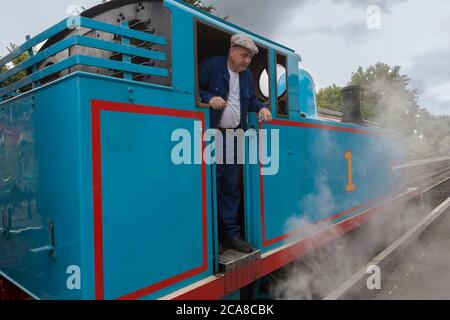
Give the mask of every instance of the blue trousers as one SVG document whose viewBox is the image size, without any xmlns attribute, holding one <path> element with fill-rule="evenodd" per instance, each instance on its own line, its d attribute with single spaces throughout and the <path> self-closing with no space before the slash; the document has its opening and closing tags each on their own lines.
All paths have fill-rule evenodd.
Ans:
<svg viewBox="0 0 450 320">
<path fill-rule="evenodd" d="M 226 143 L 225 134 L 223 134 L 224 140 L 224 147 L 223 154 L 224 164 L 216 164 L 217 199 L 217 203 L 219 220 L 219 234 L 221 239 L 225 239 L 231 237 L 240 236 L 240 232 L 241 228 L 238 222 L 238 213 L 241 201 L 242 164 L 237 164 L 237 143 L 234 143 L 234 160 L 233 164 L 226 164 Z"/>
</svg>

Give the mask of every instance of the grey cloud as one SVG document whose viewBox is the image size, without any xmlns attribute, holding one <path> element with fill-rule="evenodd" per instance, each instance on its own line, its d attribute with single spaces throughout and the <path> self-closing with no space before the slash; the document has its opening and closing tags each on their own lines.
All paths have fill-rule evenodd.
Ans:
<svg viewBox="0 0 450 320">
<path fill-rule="evenodd" d="M 413 65 L 408 70 L 411 76 L 413 76 L 415 85 L 420 89 L 432 85 L 439 85 L 445 83 L 450 82 L 450 48 L 446 48 L 430 52 L 415 57 Z"/>
<path fill-rule="evenodd" d="M 212 4 L 215 6 L 220 16 L 229 16 L 229 21 L 256 33 L 271 38 L 291 14 L 295 13 L 298 8 L 308 3 L 312 3 L 312 0 L 284 0 L 280 1 L 264 0 L 229 0 L 225 1 L 221 0 L 206 0 L 205 3 Z"/>
<path fill-rule="evenodd" d="M 364 9 L 371 5 L 375 5 L 379 6 L 382 11 L 386 12 L 390 12 L 391 7 L 408 1 L 409 0 L 330 0 L 334 3 L 339 4 L 349 4 L 354 7 L 364 8 Z"/>
<path fill-rule="evenodd" d="M 274 36 L 283 25 L 283 22 L 291 20 L 290 16 L 298 11 L 298 9 L 307 5 L 313 5 L 319 1 L 307 0 L 282 0 L 278 1 L 268 0 L 230 0 L 226 1 L 220 0 L 207 0 L 204 2 L 214 5 L 221 16 L 229 16 L 229 21 L 257 33 L 270 38 Z M 317 29 L 309 29 L 299 30 L 303 32 L 335 35 L 336 33 L 343 36 L 348 42 L 357 41 L 362 41 L 372 33 L 367 29 L 365 20 L 360 23 L 353 22 L 336 27 L 325 25 Z M 320 0 L 320 1 L 365 9 L 371 5 L 378 5 L 383 12 L 389 12 L 392 6 L 408 1 L 409 0 Z"/>
<path fill-rule="evenodd" d="M 436 115 L 448 115 L 450 112 L 450 100 L 441 100 L 431 97 L 427 99 L 423 99 L 423 102 L 421 103 L 421 107 L 425 107 L 431 114 Z"/>
<path fill-rule="evenodd" d="M 437 96 L 432 93 L 434 87 L 442 85 L 450 85 L 450 73 L 447 71 L 450 70 L 450 48 L 443 48 L 443 49 L 425 53 L 415 57 L 413 65 L 406 70 L 406 74 L 408 74 L 411 80 L 411 87 L 416 88 L 421 96 L 420 103 L 422 107 L 425 107 L 434 114 L 449 114 L 450 108 L 450 100 Z"/>
<path fill-rule="evenodd" d="M 432 115 L 449 115 L 450 113 L 450 99 L 442 99 L 441 97 L 429 94 L 425 94 L 427 95 L 423 95 L 419 96 L 419 100 L 418 102 L 420 107 L 425 109 L 429 111 Z"/>
<path fill-rule="evenodd" d="M 357 22 L 352 22 L 344 24 L 337 26 L 332 26 L 328 25 L 324 26 L 321 26 L 317 28 L 303 29 L 298 30 L 299 33 L 311 35 L 311 34 L 328 36 L 331 37 L 340 37 L 348 44 L 360 43 L 370 38 L 373 34 L 377 32 L 376 30 L 369 30 L 366 25 L 365 21 L 359 23 Z"/>
</svg>

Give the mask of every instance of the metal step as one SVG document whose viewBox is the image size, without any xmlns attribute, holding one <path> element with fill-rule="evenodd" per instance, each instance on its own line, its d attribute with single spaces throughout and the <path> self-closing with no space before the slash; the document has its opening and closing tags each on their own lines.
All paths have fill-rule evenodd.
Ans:
<svg viewBox="0 0 450 320">
<path fill-rule="evenodd" d="M 225 250 L 223 254 L 219 256 L 219 266 L 221 272 L 228 273 L 233 271 L 240 267 L 244 266 L 261 259 L 261 254 L 260 250 L 255 251 L 251 253 L 242 253 L 232 249 L 227 249 L 229 250 Z"/>
</svg>

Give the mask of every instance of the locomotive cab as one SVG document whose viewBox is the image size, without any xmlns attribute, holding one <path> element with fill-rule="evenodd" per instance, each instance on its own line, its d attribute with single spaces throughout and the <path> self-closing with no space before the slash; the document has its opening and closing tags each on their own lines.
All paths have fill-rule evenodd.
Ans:
<svg viewBox="0 0 450 320">
<path fill-rule="evenodd" d="M 267 43 L 263 43 L 260 38 L 254 38 L 255 43 L 259 49 L 259 53 L 252 58 L 249 68 L 253 78 L 253 85 L 256 96 L 261 102 L 265 103 L 272 112 L 274 118 L 289 118 L 288 89 L 288 56 L 273 49 Z M 205 106 L 201 101 L 199 93 L 198 68 L 205 59 L 215 56 L 223 56 L 227 55 L 229 50 L 231 37 L 239 31 L 232 31 L 224 29 L 206 22 L 195 19 L 194 37 L 195 41 L 195 49 L 196 103 L 200 106 Z M 249 240 L 248 233 L 252 223 L 247 215 L 249 210 L 245 202 L 249 200 L 249 195 L 245 192 L 249 178 L 248 174 L 250 167 L 244 162 L 242 179 L 241 184 L 242 188 L 241 203 L 238 215 L 242 231 L 241 238 Z M 245 260 L 259 259 L 259 251 L 249 255 L 226 251 L 220 256 L 221 269 L 226 271 L 230 269 L 234 263 L 241 263 Z M 251 121 L 252 117 L 249 114 L 249 129 L 258 129 L 258 125 L 255 121 Z M 244 147 L 247 154 L 249 149 L 248 140 L 244 138 Z"/>
<path fill-rule="evenodd" d="M 196 20 L 194 32 L 195 34 L 195 49 L 196 101 L 198 106 L 202 105 L 199 93 L 198 68 L 205 59 L 216 56 L 227 56 L 230 48 L 230 40 L 234 33 L 217 27 L 207 23 Z M 267 71 L 269 67 L 269 61 L 270 57 L 268 48 L 256 42 L 260 53 L 254 56 L 249 67 L 253 77 L 255 92 L 259 100 L 268 105 L 272 110 L 269 92 L 269 79 Z M 260 251 L 256 251 L 250 254 L 245 254 L 237 252 L 233 250 L 225 250 L 217 253 L 221 254 L 219 258 L 220 270 L 226 272 L 234 269 L 236 264 L 259 259 Z M 238 218 L 241 229 L 241 238 L 248 239 L 246 232 L 249 226 L 246 217 L 245 203 L 246 199 L 245 194 L 245 186 L 246 182 L 243 174 L 241 182 L 241 201 L 238 214 Z M 215 226 L 215 232 L 218 232 L 218 226 Z M 254 128 L 256 126 L 250 125 Z"/>
<path fill-rule="evenodd" d="M 195 62 L 197 71 L 199 65 L 207 58 L 215 56 L 222 56 L 227 55 L 230 47 L 230 41 L 233 34 L 229 31 L 221 29 L 215 26 L 210 25 L 204 22 L 196 21 L 195 26 L 196 49 L 195 56 L 196 60 Z M 269 79 L 267 74 L 267 70 L 269 65 L 269 49 L 255 41 L 260 53 L 254 56 L 250 65 L 249 68 L 253 76 L 255 91 L 258 99 L 270 106 L 270 97 L 268 93 Z M 197 98 L 199 102 L 198 86 L 197 87 Z M 196 82 L 198 84 L 198 78 Z"/>
</svg>

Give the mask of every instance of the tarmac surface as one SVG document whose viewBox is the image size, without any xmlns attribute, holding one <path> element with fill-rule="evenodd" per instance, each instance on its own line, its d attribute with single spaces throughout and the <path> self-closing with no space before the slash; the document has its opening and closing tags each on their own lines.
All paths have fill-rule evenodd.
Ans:
<svg viewBox="0 0 450 320">
<path fill-rule="evenodd" d="M 386 300 L 399 299 L 450 299 L 450 211 L 448 208 L 430 227 L 426 229 L 416 241 L 404 252 L 395 259 L 392 264 L 385 267 L 386 270 L 381 270 L 381 276 L 385 275 L 384 282 L 382 279 L 382 288 L 374 295 L 369 299 L 382 299 Z"/>
<path fill-rule="evenodd" d="M 450 208 L 448 208 L 423 231 L 414 241 L 409 244 L 396 255 L 386 264 L 382 266 L 380 270 L 381 280 L 381 289 L 374 289 L 370 290 L 365 286 L 361 289 L 345 294 L 341 299 L 370 300 L 413 300 L 450 299 Z M 362 280 L 365 282 L 366 277 Z"/>
</svg>

